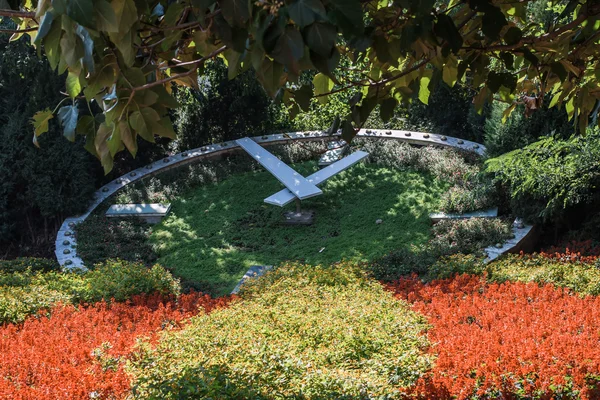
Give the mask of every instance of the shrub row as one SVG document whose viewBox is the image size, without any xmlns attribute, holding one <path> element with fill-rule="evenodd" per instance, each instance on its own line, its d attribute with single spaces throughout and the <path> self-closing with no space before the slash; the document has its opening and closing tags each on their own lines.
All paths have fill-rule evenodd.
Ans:
<svg viewBox="0 0 600 400">
<path fill-rule="evenodd" d="M 22 272 L 0 272 L 0 324 L 9 322 L 14 323 L 22 322 L 30 315 L 34 314 L 43 309 L 50 309 L 53 305 L 58 303 L 69 304 L 92 303 L 102 300 L 111 301 L 124 301 L 136 294 L 157 292 L 163 295 L 175 295 L 179 293 L 179 283 L 165 269 L 158 265 L 148 268 L 141 264 L 136 264 L 118 260 L 108 261 L 104 264 L 98 265 L 96 269 L 83 275 L 76 273 L 65 273 L 56 271 L 44 272 L 27 269 Z"/>
<path fill-rule="evenodd" d="M 182 295 L 176 300 L 173 296 L 166 296 L 156 293 L 151 295 L 139 295 L 124 303 L 112 303 L 100 302 L 92 306 L 76 307 L 72 305 L 57 306 L 51 310 L 51 316 L 43 315 L 26 319 L 24 323 L 19 325 L 7 324 L 0 327 L 0 351 L 2 358 L 0 365 L 0 398 L 20 400 L 35 399 L 62 399 L 66 400 L 95 399 L 115 399 L 126 398 L 130 390 L 130 380 L 123 367 L 138 339 L 143 337 L 154 341 L 159 330 L 179 328 L 184 320 L 200 312 L 209 312 L 215 308 L 225 306 L 229 299 L 212 299 L 208 296 L 197 293 Z"/>
<path fill-rule="evenodd" d="M 599 399 L 600 353 L 597 334 L 600 330 L 600 298 L 593 296 L 582 297 L 570 295 L 567 290 L 550 285 L 538 285 L 534 283 L 491 283 L 480 277 L 462 275 L 451 279 L 437 280 L 426 284 L 415 278 L 404 278 L 388 286 L 399 298 L 411 302 L 414 309 L 426 315 L 433 327 L 428 333 L 429 340 L 436 345 L 429 350 L 438 357 L 433 370 L 409 390 L 414 397 L 425 399 L 495 399 L 499 398 L 522 399 Z"/>
<path fill-rule="evenodd" d="M 155 349 L 146 344 L 132 361 L 133 393 L 135 398 L 177 399 L 182 398 L 245 398 L 260 399 L 283 398 L 394 398 L 399 396 L 398 389 L 412 385 L 431 365 L 431 357 L 423 355 L 426 343 L 421 333 L 427 328 L 421 316 L 408 309 L 406 303 L 396 300 L 377 283 L 367 278 L 362 271 L 349 265 L 327 267 L 293 266 L 287 265 L 267 274 L 265 278 L 249 284 L 242 294 L 242 301 L 233 303 L 230 307 L 193 318 L 188 326 L 180 331 L 165 333 Z"/>
</svg>

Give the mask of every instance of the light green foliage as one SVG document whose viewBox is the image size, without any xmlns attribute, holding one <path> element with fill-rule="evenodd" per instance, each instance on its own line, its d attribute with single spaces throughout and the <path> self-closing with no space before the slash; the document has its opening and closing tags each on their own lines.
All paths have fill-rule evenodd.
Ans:
<svg viewBox="0 0 600 400">
<path fill-rule="evenodd" d="M 508 186 L 513 209 L 517 214 L 527 216 L 534 220 L 538 219 L 558 219 L 564 214 L 563 210 L 593 201 L 600 178 L 600 134 L 590 134 L 586 136 L 567 139 L 557 139 L 547 137 L 524 148 L 487 161 L 487 171 L 495 174 L 495 180 Z"/>
<path fill-rule="evenodd" d="M 302 260 L 311 264 L 336 262 L 342 259 L 367 260 L 408 243 L 423 243 L 427 240 L 429 227 L 428 213 L 433 211 L 446 185 L 429 176 L 413 172 L 365 165 L 359 165 L 322 185 L 323 195 L 303 202 L 303 208 L 316 211 L 315 223 L 311 227 L 282 226 L 281 208 L 262 203 L 264 198 L 278 191 L 281 187 L 271 174 L 263 171 L 232 176 L 218 184 L 199 187 L 173 202 L 171 214 L 155 227 L 151 239 L 159 256 L 159 263 L 173 269 L 184 280 L 209 283 L 219 295 L 229 292 L 251 265 L 274 265 L 286 260 Z M 306 176 L 318 169 L 315 162 L 293 165 L 297 171 Z M 378 219 L 384 220 L 382 224 L 374 223 Z M 294 209 L 293 203 L 284 209 Z"/>
<path fill-rule="evenodd" d="M 110 260 L 84 275 L 86 283 L 86 293 L 82 300 L 89 302 L 95 302 L 103 299 L 107 300 L 124 301 L 136 294 L 158 292 L 165 295 L 170 294 L 179 294 L 180 287 L 178 281 L 173 278 L 171 274 L 158 264 L 148 268 L 141 264 L 126 262 L 119 260 Z"/>
<path fill-rule="evenodd" d="M 486 270 L 490 279 L 496 281 L 507 281 L 535 282 L 540 284 L 551 283 L 560 287 L 565 287 L 575 292 L 587 295 L 600 295 L 600 270 L 597 264 L 593 263 L 587 263 L 575 261 L 567 262 L 535 255 L 529 256 L 508 255 L 489 265 Z"/>
<path fill-rule="evenodd" d="M 457 274 L 473 274 L 478 275 L 485 274 L 488 281 L 493 282 L 517 281 L 522 282 L 534 282 L 541 285 L 549 283 L 566 288 L 582 295 L 600 295 L 600 270 L 597 262 L 584 262 L 576 260 L 567 260 L 553 259 L 540 255 L 524 255 L 508 254 L 486 265 L 483 261 L 483 258 L 476 255 L 469 255 L 457 254 L 442 258 L 429 269 L 428 279 L 445 279 Z"/>
<path fill-rule="evenodd" d="M 190 398 L 248 398 L 257 399 L 290 398 L 317 399 L 400 398 L 398 389 L 410 385 L 431 366 L 431 360 L 424 352 L 427 342 L 423 334 L 427 326 L 423 317 L 410 310 L 407 304 L 396 299 L 376 282 L 366 278 L 360 270 L 348 263 L 333 267 L 313 267 L 304 265 L 282 266 L 249 286 L 242 299 L 225 308 L 193 318 L 188 326 L 181 331 L 165 333 L 154 350 L 148 345 L 142 346 L 130 366 L 134 379 L 132 388 L 135 398 L 167 399 Z"/>
<path fill-rule="evenodd" d="M 457 274 L 473 274 L 478 275 L 483 273 L 486 267 L 483 256 L 473 254 L 467 255 L 460 253 L 442 257 L 429 268 L 427 272 L 427 279 L 431 280 L 451 278 L 453 276 Z"/>
<path fill-rule="evenodd" d="M 149 293 L 157 291 L 163 294 L 179 294 L 179 284 L 168 271 L 158 265 L 148 268 L 140 264 L 133 264 L 117 260 L 98 265 L 93 271 L 83 274 L 72 272 L 62 272 L 56 271 L 44 272 L 40 270 L 34 271 L 36 265 L 23 271 L 19 264 L 14 270 L 19 272 L 0 272 L 0 324 L 8 322 L 15 323 L 22 322 L 26 317 L 44 309 L 48 309 L 59 302 L 66 304 L 93 303 L 101 300 L 112 301 L 124 301 L 136 294 Z"/>
</svg>

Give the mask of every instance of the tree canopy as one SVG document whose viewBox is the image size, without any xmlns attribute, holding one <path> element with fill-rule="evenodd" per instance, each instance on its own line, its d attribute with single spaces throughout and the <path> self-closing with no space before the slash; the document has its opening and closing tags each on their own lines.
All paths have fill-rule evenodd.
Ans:
<svg viewBox="0 0 600 400">
<path fill-rule="evenodd" d="M 331 132 L 341 129 L 343 138 L 350 141 L 378 104 L 382 118 L 389 118 L 398 103 L 417 99 L 427 104 L 431 89 L 441 81 L 452 87 L 459 81 L 477 90 L 474 103 L 477 110 L 493 98 L 507 103 L 506 118 L 521 101 L 530 114 L 549 97 L 551 106 L 563 106 L 579 131 L 583 133 L 591 122 L 596 125 L 600 102 L 600 2 L 596 0 L 552 0 L 543 8 L 550 7 L 549 18 L 535 18 L 540 0 L 176 0 L 38 0 L 0 0 L 11 8 L 0 10 L 0 16 L 12 18 L 17 28 L 5 31 L 15 39 L 28 34 L 40 53 L 44 53 L 57 73 L 67 73 L 65 99 L 54 108 L 41 111 L 33 116 L 34 140 L 48 130 L 48 122 L 56 115 L 70 141 L 78 134 L 87 136 L 86 148 L 100 159 L 106 171 L 111 171 L 114 154 L 125 149 L 135 155 L 138 136 L 152 143 L 155 136 L 175 137 L 167 110 L 178 106 L 171 92 L 173 84 L 195 87 L 207 60 L 219 57 L 226 61 L 230 78 L 252 67 L 267 93 L 287 105 L 292 114 L 308 109 L 312 97 L 326 103 L 329 94 L 351 89 L 355 93 L 350 102 L 351 112 L 332 121 Z M 310 70 L 315 71 L 310 85 L 300 75 Z"/>
</svg>

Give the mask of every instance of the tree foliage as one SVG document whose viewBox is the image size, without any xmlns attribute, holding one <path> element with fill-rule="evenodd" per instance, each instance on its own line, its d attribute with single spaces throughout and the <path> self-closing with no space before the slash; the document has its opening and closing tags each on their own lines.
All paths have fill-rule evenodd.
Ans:
<svg viewBox="0 0 600 400">
<path fill-rule="evenodd" d="M 76 134 L 86 135 L 86 147 L 102 161 L 106 171 L 110 171 L 115 153 L 127 148 L 131 154 L 137 153 L 137 137 L 153 142 L 156 135 L 173 138 L 174 132 L 166 110 L 178 106 L 171 93 L 171 84 L 196 87 L 206 60 L 219 57 L 226 61 L 230 78 L 252 67 L 268 93 L 289 106 L 292 115 L 305 107 L 313 96 L 326 103 L 329 94 L 354 88 L 360 89 L 349 101 L 351 111 L 338 123 L 344 138 L 351 140 L 377 104 L 388 110 L 415 97 L 427 105 L 432 89 L 441 81 L 452 87 L 458 82 L 465 82 L 477 91 L 473 101 L 479 111 L 486 102 L 496 98 L 508 103 L 507 116 L 515 109 L 517 102 L 524 103 L 528 114 L 541 107 L 546 94 L 551 94 L 551 106 L 563 106 L 580 131 L 584 132 L 590 121 L 597 122 L 600 93 L 599 79 L 600 3 L 594 0 L 553 0 L 543 23 L 531 22 L 540 5 L 536 1 L 482 0 L 449 1 L 419 0 L 183 0 L 176 1 L 157 0 L 41 0 L 34 6 L 30 0 L 22 0 L 18 10 L 1 10 L 0 15 L 12 17 L 20 24 L 14 36 L 28 34 L 58 72 L 68 71 L 65 100 L 53 110 L 47 109 L 35 115 L 33 122 L 36 137 L 43 133 L 50 118 L 58 117 L 68 138 L 74 140 Z M 301 83 L 300 74 L 308 70 L 318 71 L 311 84 Z M 350 66 L 339 70 L 338 65 L 342 58 L 350 60 Z"/>
</svg>

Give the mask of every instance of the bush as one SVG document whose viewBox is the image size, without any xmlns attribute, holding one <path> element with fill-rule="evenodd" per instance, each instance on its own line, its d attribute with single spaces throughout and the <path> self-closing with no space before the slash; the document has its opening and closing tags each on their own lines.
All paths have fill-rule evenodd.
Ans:
<svg viewBox="0 0 600 400">
<path fill-rule="evenodd" d="M 39 138 L 40 148 L 36 148 L 32 142 L 33 131 L 30 119 L 35 112 L 54 106 L 64 97 L 59 94 L 64 88 L 64 76 L 57 76 L 45 60 L 38 57 L 34 48 L 28 44 L 26 37 L 10 43 L 8 35 L 0 35 L 0 177 L 0 248 L 8 249 L 9 255 L 50 255 L 54 242 L 54 234 L 66 216 L 83 211 L 91 198 L 95 188 L 96 179 L 102 175 L 100 165 L 83 147 L 81 140 L 76 144 L 70 143 L 62 135 L 57 119 L 50 121 L 50 131 Z"/>
<path fill-rule="evenodd" d="M 8 322 L 16 323 L 24 321 L 26 317 L 44 309 L 48 309 L 58 302 L 65 304 L 94 303 L 102 300 L 109 301 L 113 299 L 117 301 L 124 301 L 134 295 L 157 292 L 163 295 L 178 294 L 180 290 L 178 282 L 163 268 L 157 265 L 150 269 L 140 264 L 132 264 L 117 260 L 98 265 L 95 270 L 82 275 L 77 273 L 63 273 L 55 271 L 45 272 L 28 270 L 10 273 L 0 272 L 0 324 Z"/>
<path fill-rule="evenodd" d="M 369 280 L 355 267 L 346 264 L 330 268 L 287 265 L 279 268 L 247 287 L 242 295 L 243 300 L 210 314 L 193 318 L 189 326 L 180 331 L 165 334 L 155 349 L 144 345 L 130 366 L 134 377 L 133 392 L 135 398 L 243 398 L 264 399 L 277 397 L 286 398 L 348 398 L 399 397 L 398 389 L 410 385 L 430 367 L 430 358 L 422 356 L 426 342 L 421 334 L 426 326 L 419 316 L 406 308 L 405 303 L 396 301 L 377 283 Z"/>
<path fill-rule="evenodd" d="M 551 100 L 551 96 L 547 96 L 544 107 L 537 110 L 528 118 L 524 115 L 525 108 L 522 104 L 516 108 L 506 122 L 502 124 L 503 112 L 509 106 L 504 103 L 494 102 L 491 108 L 491 112 L 485 123 L 485 138 L 484 142 L 489 156 L 494 157 L 526 146 L 538 140 L 543 136 L 551 135 L 563 138 L 567 138 L 575 132 L 572 122 L 568 122 L 568 116 L 564 109 L 557 107 L 549 109 L 547 107 Z"/>
<path fill-rule="evenodd" d="M 177 93 L 177 100 L 183 105 L 174 112 L 175 127 L 178 134 L 177 147 L 179 151 L 198 147 L 211 143 L 215 143 L 244 137 L 275 133 L 288 128 L 287 115 L 281 105 L 275 105 L 257 80 L 254 71 L 248 71 L 239 75 L 231 81 L 227 76 L 227 67 L 220 59 L 206 64 L 205 73 L 199 79 L 199 89 L 179 89 Z"/>
<path fill-rule="evenodd" d="M 61 269 L 57 261 L 53 259 L 27 257 L 23 257 L 12 260 L 0 260 L 0 273 L 24 272 L 29 269 L 33 272 L 40 271 L 42 272 L 57 271 Z"/>
<path fill-rule="evenodd" d="M 112 258 L 117 258 L 132 262 L 141 262 L 149 264 L 157 260 L 157 256 L 147 240 L 151 233 L 151 226 L 143 221 L 135 218 L 125 219 L 111 219 L 98 215 L 91 215 L 83 222 L 76 225 L 75 229 L 77 236 L 77 253 L 84 261 L 86 265 L 91 266 Z"/>
<path fill-rule="evenodd" d="M 173 278 L 171 274 L 158 264 L 148 268 L 141 264 L 128 263 L 121 260 L 110 260 L 100 265 L 93 270 L 85 274 L 85 279 L 87 284 L 85 297 L 82 300 L 90 303 L 102 300 L 107 300 L 124 301 L 137 294 L 158 292 L 163 295 L 178 295 L 180 291 L 179 282 Z"/>
<path fill-rule="evenodd" d="M 566 140 L 547 137 L 524 148 L 487 161 L 487 171 L 494 174 L 496 181 L 507 186 L 511 197 L 511 207 L 516 214 L 527 218 L 532 221 L 540 221 L 559 220 L 565 216 L 565 210 L 593 202 L 598 199 L 598 185 L 600 181 L 600 134 L 590 134 L 582 137 L 576 137 Z"/>
<path fill-rule="evenodd" d="M 440 255 L 460 253 L 475 253 L 480 252 L 483 248 L 503 242 L 512 237 L 512 233 L 511 224 L 500 219 L 480 218 L 468 218 L 470 219 L 448 220 L 442 220 L 433 226 L 433 238 L 430 243 L 433 251 Z"/>
<path fill-rule="evenodd" d="M 429 281 L 433 280 L 450 278 L 456 275 L 468 274 L 475 275 L 481 275 L 485 270 L 486 266 L 483 257 L 473 254 L 466 255 L 460 253 L 442 257 L 438 260 L 429 268 L 427 277 Z"/>
<path fill-rule="evenodd" d="M 574 292 L 589 295 L 600 295 L 600 270 L 597 262 L 589 262 L 577 261 L 570 257 L 560 258 L 549 258 L 542 255 L 507 255 L 487 266 L 486 270 L 490 280 L 501 282 L 507 281 L 534 282 L 541 284 L 551 283 L 559 287 L 564 287 Z"/>
</svg>

